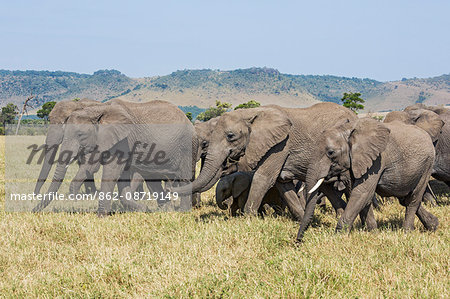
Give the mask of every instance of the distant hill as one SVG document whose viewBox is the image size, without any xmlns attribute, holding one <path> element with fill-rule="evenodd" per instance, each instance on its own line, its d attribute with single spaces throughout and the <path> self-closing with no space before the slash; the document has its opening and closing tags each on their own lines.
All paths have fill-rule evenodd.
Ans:
<svg viewBox="0 0 450 299">
<path fill-rule="evenodd" d="M 450 104 L 450 74 L 431 78 L 421 79 L 415 78 L 389 82 L 382 82 L 370 79 L 351 78 L 334 76 L 293 75 L 281 73 L 274 69 L 264 67 L 226 71 L 214 70 L 190 70 L 176 71 L 169 75 L 146 78 L 130 78 L 115 70 L 100 70 L 91 75 L 66 72 L 32 71 L 12 71 L 0 70 L 0 105 L 10 102 L 19 104 L 33 91 L 37 98 L 36 106 L 41 106 L 44 102 L 87 97 L 103 101 L 115 98 L 141 102 L 156 99 L 168 100 L 180 106 L 194 106 L 205 108 L 215 104 L 216 100 L 231 102 L 233 106 L 253 99 L 265 104 L 276 104 L 289 107 L 302 107 L 311 105 L 319 101 L 339 102 L 344 92 L 360 92 L 365 100 L 366 111 L 375 111 L 396 110 L 417 102 L 428 104 Z"/>
<path fill-rule="evenodd" d="M 128 77 L 115 70 L 100 70 L 91 75 L 57 71 L 58 72 L 42 71 L 14 71 L 0 70 L 0 104 L 3 105 L 8 102 L 12 102 L 18 104 L 22 103 L 31 92 L 36 96 L 35 104 L 40 105 L 49 101 L 58 101 L 66 99 L 82 98 L 87 97 L 99 100 L 109 99 L 115 97 L 137 85 L 136 80 Z"/>
</svg>

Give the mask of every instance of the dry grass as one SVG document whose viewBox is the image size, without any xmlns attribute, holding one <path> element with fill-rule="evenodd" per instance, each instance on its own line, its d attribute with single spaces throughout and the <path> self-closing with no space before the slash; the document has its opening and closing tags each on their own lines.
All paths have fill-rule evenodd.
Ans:
<svg viewBox="0 0 450 299">
<path fill-rule="evenodd" d="M 293 241 L 299 226 L 287 218 L 231 218 L 214 205 L 213 190 L 203 194 L 202 207 L 187 213 L 119 214 L 99 220 L 94 214 L 45 213 L 41 214 L 0 212 L 0 294 L 9 297 L 52 296 L 69 297 L 118 297 L 127 296 L 146 297 L 343 297 L 389 297 L 450 298 L 449 259 L 450 240 L 449 196 L 441 197 L 441 207 L 428 207 L 440 219 L 440 227 L 436 233 L 423 232 L 422 225 L 416 222 L 417 231 L 406 233 L 399 229 L 403 216 L 403 208 L 396 202 L 387 202 L 376 214 L 380 229 L 371 233 L 357 229 L 349 235 L 334 235 L 335 220 L 331 209 L 318 213 L 313 226 L 306 234 L 304 244 L 296 246 Z M 3 153 L 0 157 L 1 169 L 5 168 Z M 4 188 L 3 183 L 1 189 L 2 207 L 4 200 Z"/>
</svg>

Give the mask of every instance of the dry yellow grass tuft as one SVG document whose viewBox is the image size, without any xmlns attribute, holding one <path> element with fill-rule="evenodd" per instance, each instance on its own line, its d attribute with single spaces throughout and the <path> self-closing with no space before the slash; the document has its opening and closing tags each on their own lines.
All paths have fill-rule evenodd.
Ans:
<svg viewBox="0 0 450 299">
<path fill-rule="evenodd" d="M 397 201 L 388 201 L 376 215 L 380 228 L 377 232 L 367 232 L 357 228 L 349 235 L 334 235 L 335 220 L 330 208 L 318 214 L 312 228 L 307 231 L 304 244 L 297 246 L 293 242 L 299 225 L 284 217 L 249 218 L 243 217 L 232 218 L 214 205 L 214 191 L 203 193 L 201 208 L 187 213 L 157 213 L 151 214 L 135 213 L 117 214 L 108 218 L 98 219 L 95 214 L 45 213 L 41 214 L 0 212 L 0 294 L 7 297 L 53 296 L 100 297 L 137 296 L 166 297 L 326 297 L 385 297 L 450 298 L 449 262 L 450 242 L 449 196 L 441 197 L 441 206 L 428 208 L 440 219 L 440 227 L 436 233 L 424 232 L 420 223 L 416 222 L 417 231 L 405 234 L 400 228 L 404 211 Z M 5 169 L 3 152 L 0 156 L 1 169 Z M 0 195 L 3 207 L 4 199 L 4 183 Z"/>
</svg>

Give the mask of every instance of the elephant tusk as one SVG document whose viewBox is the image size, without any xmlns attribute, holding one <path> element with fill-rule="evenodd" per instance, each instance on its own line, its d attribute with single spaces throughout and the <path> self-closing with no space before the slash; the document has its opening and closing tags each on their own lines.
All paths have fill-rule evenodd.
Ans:
<svg viewBox="0 0 450 299">
<path fill-rule="evenodd" d="M 65 167 L 67 169 L 74 160 L 76 160 L 76 157 L 74 157 L 74 159 L 73 157 Z"/>
<path fill-rule="evenodd" d="M 317 181 L 317 182 L 314 186 L 308 193 L 309 194 L 310 194 L 317 190 L 320 186 L 324 180 L 324 178 L 321 178 L 321 179 Z"/>
<path fill-rule="evenodd" d="M 298 192 L 298 193 L 303 191 L 305 187 L 305 183 L 304 185 L 303 183 Z"/>
</svg>

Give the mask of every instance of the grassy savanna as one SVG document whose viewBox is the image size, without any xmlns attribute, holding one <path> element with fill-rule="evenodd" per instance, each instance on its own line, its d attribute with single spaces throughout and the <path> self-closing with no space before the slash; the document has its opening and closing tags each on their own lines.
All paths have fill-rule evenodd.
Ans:
<svg viewBox="0 0 450 299">
<path fill-rule="evenodd" d="M 380 229 L 375 232 L 365 232 L 357 227 L 350 235 L 334 234 L 336 220 L 329 206 L 325 211 L 318 211 L 312 228 L 307 231 L 303 244 L 298 246 L 293 243 L 299 225 L 285 217 L 248 218 L 244 217 L 233 218 L 214 205 L 214 189 L 203 194 L 201 208 L 185 213 L 124 213 L 100 219 L 93 213 L 11 213 L 4 210 L 4 177 L 2 177 L 1 192 L 2 207 L 0 213 L 0 294 L 7 297 L 51 296 L 78 297 L 119 297 L 123 296 L 150 297 L 319 297 L 389 297 L 450 298 L 449 260 L 450 244 L 449 194 L 440 194 L 440 207 L 427 207 L 440 219 L 440 228 L 434 233 L 425 232 L 417 220 L 415 232 L 405 233 L 400 229 L 405 210 L 396 201 L 387 201 L 376 215 Z M 5 168 L 4 139 L 1 139 L 1 169 Z"/>
</svg>

